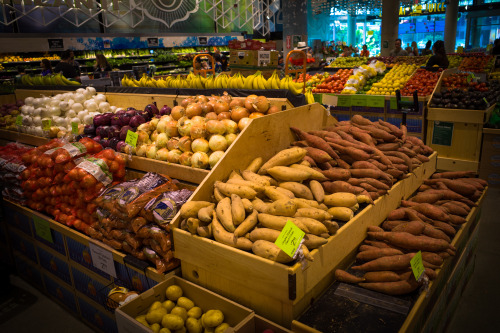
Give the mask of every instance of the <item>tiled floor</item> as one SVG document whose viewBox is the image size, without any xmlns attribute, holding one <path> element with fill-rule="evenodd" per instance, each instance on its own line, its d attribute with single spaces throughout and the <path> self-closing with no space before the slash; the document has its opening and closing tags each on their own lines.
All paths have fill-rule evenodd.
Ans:
<svg viewBox="0 0 500 333">
<path fill-rule="evenodd" d="M 472 332 L 500 332 L 500 319 L 498 301 L 500 297 L 500 284 L 498 284 L 500 273 L 500 243 L 499 239 L 500 231 L 500 189 L 490 189 L 485 200 L 479 234 L 479 243 L 476 252 L 476 260 L 475 269 L 465 290 L 455 314 L 448 329 L 449 333 Z M 47 297 L 18 277 L 11 276 L 12 283 L 37 297 L 37 301 L 26 309 L 0 325 L 0 332 L 11 333 L 41 333 L 48 332 L 52 333 L 59 332 L 84 333 L 93 332 L 93 330 Z"/>
</svg>

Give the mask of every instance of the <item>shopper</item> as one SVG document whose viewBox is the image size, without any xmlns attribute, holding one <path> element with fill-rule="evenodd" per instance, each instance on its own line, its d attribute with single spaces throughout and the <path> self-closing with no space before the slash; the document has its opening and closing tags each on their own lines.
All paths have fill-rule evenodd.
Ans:
<svg viewBox="0 0 500 333">
<path fill-rule="evenodd" d="M 344 46 L 343 50 L 342 51 L 342 55 L 341 53 L 340 57 L 350 57 L 352 53 L 352 51 L 350 47 L 348 46 Z"/>
<path fill-rule="evenodd" d="M 69 50 L 65 51 L 61 54 L 61 61 L 56 65 L 54 69 L 54 73 L 62 73 L 66 78 L 71 79 L 80 80 L 80 74 L 75 68 L 72 64 L 71 55 Z"/>
<path fill-rule="evenodd" d="M 494 42 L 493 47 L 491 50 L 491 54 L 494 55 L 500 55 L 500 39 L 496 39 Z"/>
<path fill-rule="evenodd" d="M 432 55 L 432 49 L 431 51 L 432 42 L 433 41 L 429 40 L 428 41 L 426 44 L 425 49 L 422 50 L 421 55 L 424 56 L 428 55 Z"/>
<path fill-rule="evenodd" d="M 411 54 L 409 55 L 418 56 L 419 56 L 419 52 L 417 43 L 414 40 L 411 44 Z"/>
<path fill-rule="evenodd" d="M 108 62 L 106 58 L 103 54 L 96 54 L 96 61 L 94 65 L 94 77 L 96 76 L 95 74 L 100 74 L 100 77 L 104 77 L 108 76 L 108 72 L 112 70 L 112 69 Z"/>
<path fill-rule="evenodd" d="M 428 61 L 426 66 L 427 68 L 438 67 L 445 69 L 449 66 L 449 61 L 447 57 L 444 45 L 444 41 L 440 40 L 439 40 L 434 43 L 432 50 L 433 50 L 434 55 L 430 57 Z"/>
<path fill-rule="evenodd" d="M 69 52 L 70 56 L 70 62 L 69 62 L 75 69 L 78 73 L 80 76 L 81 70 L 81 66 L 79 62 L 75 60 L 75 56 L 73 51 L 69 49 L 66 51 Z"/>
<path fill-rule="evenodd" d="M 17 65 L 17 70 L 18 74 L 15 77 L 15 82 L 19 84 L 21 83 L 21 77 L 26 74 L 26 72 L 24 66 L 20 65 L 18 67 Z"/>
<path fill-rule="evenodd" d="M 401 48 L 402 42 L 399 38 L 395 40 L 395 48 L 390 52 L 390 56 L 408 56 L 408 52 Z"/>
<path fill-rule="evenodd" d="M 42 69 L 41 75 L 44 76 L 51 74 L 52 74 L 52 67 L 50 61 L 47 59 L 42 59 L 40 64 Z"/>
<path fill-rule="evenodd" d="M 368 49 L 367 51 L 367 46 L 365 43 L 362 47 L 362 50 L 360 54 L 361 57 L 369 57 L 370 55 L 370 53 Z"/>
</svg>

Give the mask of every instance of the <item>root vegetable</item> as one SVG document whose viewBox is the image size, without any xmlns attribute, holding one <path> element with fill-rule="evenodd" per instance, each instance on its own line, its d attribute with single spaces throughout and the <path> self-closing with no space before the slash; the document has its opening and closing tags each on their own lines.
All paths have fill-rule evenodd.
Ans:
<svg viewBox="0 0 500 333">
<path fill-rule="evenodd" d="M 228 197 L 226 197 L 217 204 L 216 210 L 216 214 L 218 219 L 225 229 L 231 233 L 235 231 L 235 226 L 233 222 L 231 207 L 231 199 Z"/>
<path fill-rule="evenodd" d="M 468 214 L 468 210 L 463 208 L 462 206 L 458 205 L 453 202 L 447 202 L 442 205 L 440 205 L 446 209 L 448 213 L 455 215 L 463 216 L 467 216 Z"/>
<path fill-rule="evenodd" d="M 410 293 L 416 290 L 420 285 L 413 277 L 413 281 L 411 277 L 410 279 L 400 281 L 392 282 L 367 282 L 359 283 L 359 286 L 371 290 L 394 296 L 398 295 L 402 295 Z"/>
<path fill-rule="evenodd" d="M 325 233 L 328 234 L 328 230 L 325 225 L 318 221 L 312 218 L 304 217 L 295 217 L 294 219 L 305 225 L 310 234 L 317 235 L 317 236 Z"/>
<path fill-rule="evenodd" d="M 304 245 L 310 250 L 316 249 L 325 244 L 328 242 L 327 239 L 310 234 L 306 234 L 304 237 L 303 242 Z"/>
<path fill-rule="evenodd" d="M 363 278 L 358 277 L 349 273 L 345 271 L 340 269 L 336 269 L 335 272 L 335 279 L 340 282 L 351 283 L 357 283 L 365 281 L 365 279 Z"/>
<path fill-rule="evenodd" d="M 280 200 L 286 200 L 290 198 L 285 194 L 279 191 L 274 187 L 270 186 L 266 186 L 265 188 L 264 186 L 264 193 L 267 197 L 273 201 Z"/>
<path fill-rule="evenodd" d="M 410 265 L 410 261 L 414 255 L 414 253 L 408 253 L 408 254 L 389 256 L 381 257 L 370 261 L 358 266 L 350 267 L 355 270 L 372 271 L 398 270 L 407 269 Z"/>
<path fill-rule="evenodd" d="M 327 170 L 322 170 L 321 173 L 327 178 L 334 181 L 337 180 L 348 180 L 351 176 L 351 174 L 349 170 L 341 168 L 337 168 L 333 167 Z"/>
<path fill-rule="evenodd" d="M 323 210 L 316 208 L 311 208 L 298 208 L 294 216 L 295 217 L 306 217 L 319 221 L 329 220 L 332 218 L 331 215 Z"/>
<path fill-rule="evenodd" d="M 291 147 L 293 148 L 286 149 L 279 152 L 266 162 L 259 170 L 259 174 L 266 174 L 268 169 L 277 166 L 284 166 L 293 164 L 298 162 L 303 159 L 307 152 L 304 148 L 296 147 Z"/>
<path fill-rule="evenodd" d="M 328 211 L 329 215 L 330 213 L 333 219 L 342 221 L 346 221 L 346 222 L 352 219 L 354 215 L 353 211 L 349 208 L 347 207 L 331 207 Z"/>
<path fill-rule="evenodd" d="M 366 282 L 395 282 L 400 280 L 400 276 L 396 273 L 392 271 L 371 271 L 373 272 L 369 272 L 365 273 L 363 277 L 364 277 Z"/>
<path fill-rule="evenodd" d="M 276 190 L 287 196 L 288 198 L 292 199 L 296 198 L 295 197 L 294 193 L 282 187 L 278 187 L 280 186 L 276 187 Z"/>
<path fill-rule="evenodd" d="M 380 249 L 364 251 L 358 253 L 356 257 L 356 259 L 364 261 L 369 261 L 377 259 L 383 257 L 398 255 L 403 255 L 403 252 L 399 250 L 391 248 L 380 248 Z"/>
<path fill-rule="evenodd" d="M 410 250 L 418 250 L 434 252 L 438 252 L 443 251 L 449 248 L 450 244 L 444 240 L 440 239 L 436 239 L 426 236 L 415 236 L 411 234 L 404 232 L 370 232 L 367 234 L 375 239 L 386 241 L 392 244 L 405 249 Z"/>
<path fill-rule="evenodd" d="M 382 228 L 385 230 L 390 231 L 394 229 L 395 227 L 405 223 L 407 223 L 407 221 L 389 220 L 387 220 L 382 223 Z"/>
<path fill-rule="evenodd" d="M 277 239 L 279 235 L 281 232 L 280 231 L 268 228 L 255 228 L 249 233 L 249 237 L 252 242 L 254 242 L 258 240 L 265 240 L 274 243 Z"/>
<path fill-rule="evenodd" d="M 380 170 L 379 168 L 372 163 L 368 161 L 360 161 L 358 160 L 351 165 L 353 169 L 369 169 Z"/>
<path fill-rule="evenodd" d="M 439 266 L 443 264 L 444 260 L 443 259 L 439 254 L 431 252 L 424 252 L 426 251 L 422 252 L 422 259 L 434 265 L 435 265 Z"/>
<path fill-rule="evenodd" d="M 248 251 L 252 249 L 253 245 L 252 241 L 246 238 L 242 237 L 236 238 L 232 232 L 228 232 L 222 225 L 218 220 L 216 212 L 214 214 L 212 224 L 212 230 L 214 239 L 219 242 L 226 245 L 240 249 Z"/>
<path fill-rule="evenodd" d="M 384 229 L 380 228 L 382 227 L 376 226 L 368 226 L 367 229 L 367 231 L 372 232 L 384 232 Z"/>
<path fill-rule="evenodd" d="M 280 216 L 274 216 L 269 214 L 259 213 L 258 216 L 259 223 L 264 227 L 273 229 L 281 231 L 286 224 L 288 220 L 289 220 L 306 233 L 309 233 L 309 230 L 304 223 L 295 218 L 286 217 Z"/>
<path fill-rule="evenodd" d="M 388 181 L 392 181 L 392 177 L 390 176 L 386 173 L 380 170 L 368 169 L 351 169 L 350 172 L 351 172 L 351 176 L 357 178 L 371 178 L 378 179 L 380 178 Z"/>
<path fill-rule="evenodd" d="M 211 238 L 213 234 L 212 231 L 212 224 L 210 224 L 206 226 L 199 226 L 197 229 L 197 234 L 202 237 L 209 238 Z"/>
<path fill-rule="evenodd" d="M 419 235 L 423 232 L 426 227 L 426 226 L 423 222 L 419 221 L 410 221 L 412 222 L 403 223 L 397 226 L 392 229 L 393 232 L 405 232 L 409 233 L 413 235 Z"/>
<path fill-rule="evenodd" d="M 448 172 L 435 173 L 430 177 L 433 179 L 440 178 L 444 178 L 453 179 L 460 178 L 475 177 L 476 173 L 477 172 L 471 171 L 446 171 Z"/>
<path fill-rule="evenodd" d="M 310 167 L 304 165 L 298 164 L 294 164 L 290 166 L 293 168 L 300 169 L 308 172 L 311 174 L 309 178 L 310 179 L 320 181 L 324 181 L 329 179 L 319 171 Z"/>
<path fill-rule="evenodd" d="M 262 186 L 269 186 L 271 185 L 268 179 L 264 176 L 259 175 L 249 170 L 244 170 L 240 172 L 242 176 L 245 180 L 254 182 Z"/>
<path fill-rule="evenodd" d="M 251 188 L 252 187 L 225 183 L 216 181 L 214 185 L 220 192 L 226 196 L 231 196 L 231 194 L 236 194 L 240 196 L 241 198 L 254 199 L 257 194 L 257 192 Z"/>
<path fill-rule="evenodd" d="M 182 218 L 186 219 L 190 217 L 197 217 L 198 215 L 198 211 L 202 208 L 207 207 L 214 204 L 206 201 L 190 201 L 188 202 L 187 202 L 181 207 L 180 214 Z"/>
<path fill-rule="evenodd" d="M 234 232 L 234 236 L 237 237 L 241 237 L 252 230 L 257 224 L 258 222 L 257 215 L 258 215 L 257 211 L 252 212 L 241 224 L 240 223 Z"/>
<path fill-rule="evenodd" d="M 411 208 L 418 212 L 419 212 L 430 218 L 434 220 L 444 221 L 448 221 L 449 220 L 449 216 L 439 207 L 426 203 L 421 203 Z"/>
<path fill-rule="evenodd" d="M 235 194 L 231 194 L 231 211 L 234 225 L 237 226 L 245 220 L 245 208 L 242 201 L 241 197 Z"/>
<path fill-rule="evenodd" d="M 329 161 L 333 159 L 329 154 L 324 151 L 323 150 L 312 147 L 307 147 L 303 148 L 307 150 L 307 156 L 311 158 L 315 163 L 324 163 Z"/>
<path fill-rule="evenodd" d="M 257 192 L 259 193 L 264 191 L 264 186 L 261 185 L 255 182 L 249 181 L 243 179 L 231 178 L 232 179 L 228 179 L 227 184 L 231 184 L 235 185 L 246 186 L 251 188 Z"/>
<path fill-rule="evenodd" d="M 323 201 L 327 206 L 344 207 L 350 207 L 356 204 L 357 202 L 357 198 L 355 194 L 347 192 L 338 192 L 332 194 L 326 195 Z"/>
<path fill-rule="evenodd" d="M 334 234 L 338 231 L 339 227 L 339 226 L 337 222 L 327 221 L 320 221 L 324 224 L 328 231 L 329 235 L 333 235 Z"/>
<path fill-rule="evenodd" d="M 245 170 L 247 170 L 255 173 L 259 170 L 263 163 L 263 159 L 261 157 L 257 157 L 247 166 Z"/>
<path fill-rule="evenodd" d="M 361 194 L 366 191 L 362 188 L 355 186 L 353 186 L 348 183 L 344 181 L 335 181 L 331 182 L 322 182 L 322 185 L 325 190 L 325 192 L 331 193 L 342 192 L 346 192 L 354 194 Z"/>
<path fill-rule="evenodd" d="M 313 200 L 314 198 L 312 193 L 310 189 L 305 185 L 295 182 L 284 182 L 279 184 L 279 186 L 292 192 L 296 197 L 300 198 L 304 198 L 309 200 Z"/>
<path fill-rule="evenodd" d="M 411 200 L 411 201 L 419 203 L 428 203 L 432 204 L 442 199 L 443 195 L 442 193 L 429 193 L 421 192 L 414 196 Z"/>
<path fill-rule="evenodd" d="M 324 151 L 329 154 L 332 158 L 338 158 L 338 156 L 335 152 L 328 144 L 325 140 L 320 137 L 309 134 L 295 127 L 290 127 L 290 128 L 299 138 L 300 139 L 306 140 L 309 146 L 320 149 Z"/>
<path fill-rule="evenodd" d="M 433 238 L 438 239 L 442 239 L 450 243 L 451 241 L 450 237 L 447 236 L 443 231 L 439 230 L 428 224 L 426 224 L 424 229 L 422 232 L 423 235 Z"/>
<path fill-rule="evenodd" d="M 252 246 L 252 252 L 257 255 L 264 258 L 281 263 L 288 263 L 294 260 L 294 259 L 284 252 L 275 244 L 264 240 L 257 240 Z"/>
<path fill-rule="evenodd" d="M 206 223 L 210 223 L 212 221 L 214 209 L 216 205 L 212 204 L 211 205 L 200 209 L 197 216 L 199 220 Z"/>
<path fill-rule="evenodd" d="M 322 202 L 324 201 L 325 194 L 323 188 L 319 182 L 315 180 L 311 180 L 309 184 L 309 186 L 315 200 L 321 203 Z"/>
<path fill-rule="evenodd" d="M 284 166 L 276 166 L 271 168 L 267 169 L 267 173 L 268 173 L 276 179 L 283 181 L 287 181 L 298 182 L 306 180 L 311 176 L 311 173 L 307 171 Z"/>
<path fill-rule="evenodd" d="M 448 215 L 449 219 L 450 220 L 448 221 L 454 225 L 460 225 L 466 223 L 467 221 L 466 219 L 462 217 L 457 215 L 450 214 Z"/>
</svg>

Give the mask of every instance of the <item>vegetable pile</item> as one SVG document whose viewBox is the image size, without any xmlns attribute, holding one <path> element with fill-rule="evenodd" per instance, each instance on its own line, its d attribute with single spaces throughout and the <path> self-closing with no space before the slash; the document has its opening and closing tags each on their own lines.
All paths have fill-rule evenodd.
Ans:
<svg viewBox="0 0 500 333">
<path fill-rule="evenodd" d="M 362 287 L 391 295 L 401 295 L 410 293 L 417 289 L 423 282 L 416 280 L 410 268 L 410 261 L 417 251 L 422 251 L 423 265 L 425 269 L 425 274 L 430 280 L 434 280 L 437 275 L 436 271 L 440 268 L 445 259 L 456 254 L 456 250 L 452 243 L 453 238 L 461 225 L 467 222 L 466 218 L 487 185 L 486 181 L 475 177 L 475 172 L 444 172 L 435 174 L 422 185 L 416 195 L 409 200 L 401 202 L 401 207 L 391 212 L 380 227 L 374 226 L 368 227 L 368 237 L 360 247 L 356 259 L 357 265 L 351 268 L 354 274 L 341 270 L 335 270 L 336 279 L 342 282 L 355 283 Z M 357 272 L 364 272 L 362 278 Z"/>
<path fill-rule="evenodd" d="M 21 174 L 26 168 L 26 167 L 20 156 L 32 149 L 16 143 L 10 143 L 0 148 L 0 186 L 2 189 L 2 196 L 10 200 L 21 204 L 25 204 L 26 197 L 25 199 L 21 185 Z"/>
<path fill-rule="evenodd" d="M 175 183 L 167 176 L 160 175 L 153 173 L 147 173 L 140 179 L 135 179 L 107 187 L 95 201 L 97 208 L 94 215 L 98 221 L 90 226 L 87 231 L 90 237 L 99 240 L 115 249 L 124 251 L 142 260 L 148 260 L 155 265 L 158 272 L 162 273 L 178 266 L 179 262 L 173 255 L 171 247 L 170 221 L 178 210 L 190 196 L 192 192 L 185 189 L 179 190 Z"/>
<path fill-rule="evenodd" d="M 427 161 L 432 150 L 416 138 L 407 137 L 404 127 L 400 129 L 384 122 L 373 123 L 360 116 L 354 116 L 350 122 L 339 122 L 337 126 L 320 131 L 305 132 L 297 128 L 291 128 L 300 140 L 293 143 L 292 147 L 279 152 L 265 163 L 261 158 L 257 158 L 244 170 L 233 170 L 227 180 L 214 182 L 214 201 L 191 201 L 182 206 L 180 227 L 194 235 L 211 238 L 226 245 L 252 252 L 257 255 L 277 262 L 288 263 L 295 261 L 273 244 L 289 219 L 307 234 L 301 248 L 304 258 L 313 260 L 309 251 L 326 243 L 328 238 L 338 230 L 339 224 L 349 221 L 362 204 L 368 204 L 387 192 L 395 181 L 402 178 L 423 162 Z"/>
</svg>

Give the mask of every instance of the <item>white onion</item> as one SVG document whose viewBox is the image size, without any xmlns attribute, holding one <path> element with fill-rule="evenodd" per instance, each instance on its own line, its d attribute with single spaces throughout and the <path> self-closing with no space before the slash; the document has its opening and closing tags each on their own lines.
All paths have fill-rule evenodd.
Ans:
<svg viewBox="0 0 500 333">
<path fill-rule="evenodd" d="M 98 108 L 97 104 L 92 100 L 88 100 L 90 101 L 91 101 L 91 102 L 87 104 L 86 108 L 90 111 L 88 112 L 96 112 Z"/>
<path fill-rule="evenodd" d="M 86 88 L 86 89 L 92 96 L 96 94 L 96 89 L 93 87 L 89 87 L 91 86 L 87 87 Z"/>
<path fill-rule="evenodd" d="M 41 110 L 41 116 L 42 118 L 46 118 L 51 116 L 49 110 L 45 108 L 40 108 Z"/>
<path fill-rule="evenodd" d="M 34 99 L 36 98 L 32 97 L 28 97 L 24 99 L 26 100 L 24 101 L 26 105 L 28 105 L 32 106 L 34 103 Z"/>
<path fill-rule="evenodd" d="M 68 118 L 72 118 L 77 116 L 77 113 L 73 110 L 71 109 L 66 112 L 66 117 Z"/>
<path fill-rule="evenodd" d="M 71 124 L 71 123 L 76 122 L 74 123 L 80 124 L 81 122 L 79 118 L 77 117 L 72 118 L 70 120 L 70 126 Z"/>
<path fill-rule="evenodd" d="M 26 115 L 29 114 L 28 109 L 29 106 L 27 105 L 23 105 L 25 106 L 21 106 L 20 110 L 22 114 Z"/>
<path fill-rule="evenodd" d="M 51 106 L 49 109 L 49 114 L 52 116 L 59 116 L 61 113 L 61 111 L 59 107 L 55 106 Z"/>
<path fill-rule="evenodd" d="M 42 124 L 42 120 L 40 116 L 34 116 L 32 119 L 34 125 L 37 126 L 41 126 Z"/>
<path fill-rule="evenodd" d="M 86 110 L 82 110 L 84 111 L 80 111 L 77 115 L 77 117 L 81 120 L 79 121 L 83 122 L 84 117 L 88 115 L 88 111 Z"/>
<path fill-rule="evenodd" d="M 38 107 L 42 106 L 43 101 L 42 98 L 34 98 L 33 102 L 33 106 L 36 108 L 40 108 Z"/>
<path fill-rule="evenodd" d="M 79 88 L 74 92 L 77 93 L 83 94 L 83 93 L 87 90 L 83 88 Z"/>
<path fill-rule="evenodd" d="M 69 99 L 68 101 L 68 105 L 70 106 L 71 109 L 71 106 L 76 102 L 72 99 Z"/>
<path fill-rule="evenodd" d="M 80 93 L 78 93 L 74 95 L 74 99 L 75 103 L 82 103 L 86 100 L 84 95 Z"/>
<path fill-rule="evenodd" d="M 96 101 L 97 105 L 98 104 L 102 102 L 105 102 L 106 100 L 106 96 L 102 94 L 98 94 L 92 98 Z"/>
<path fill-rule="evenodd" d="M 36 127 L 34 131 L 34 135 L 39 136 L 43 136 L 43 131 L 42 127 L 38 126 L 39 127 Z"/>
<path fill-rule="evenodd" d="M 83 93 L 84 96 L 86 100 L 88 100 L 92 98 L 92 94 L 88 91 L 86 89 Z"/>
<path fill-rule="evenodd" d="M 60 100 L 54 98 L 50 101 L 49 105 L 50 103 L 50 106 L 59 106 L 60 102 Z"/>
<path fill-rule="evenodd" d="M 89 125 L 93 123 L 93 116 L 92 116 L 90 114 L 86 115 L 83 119 L 83 123 L 86 125 Z"/>
<path fill-rule="evenodd" d="M 46 96 L 42 97 L 42 103 L 45 105 L 49 105 L 51 101 L 51 98 L 49 97 L 44 97 Z"/>
<path fill-rule="evenodd" d="M 77 113 L 83 110 L 83 105 L 80 103 L 76 102 L 72 105 L 71 106 L 71 110 L 75 111 Z"/>
<path fill-rule="evenodd" d="M 110 105 L 109 103 L 104 101 L 105 102 L 100 102 L 98 107 L 100 112 L 104 113 L 108 112 L 110 109 Z"/>
<path fill-rule="evenodd" d="M 110 112 L 115 113 L 116 113 L 117 107 L 115 106 L 110 106 Z"/>
<path fill-rule="evenodd" d="M 70 106 L 68 102 L 66 101 L 62 101 L 59 103 L 59 107 L 62 112 L 65 112 L 69 110 Z"/>
</svg>

